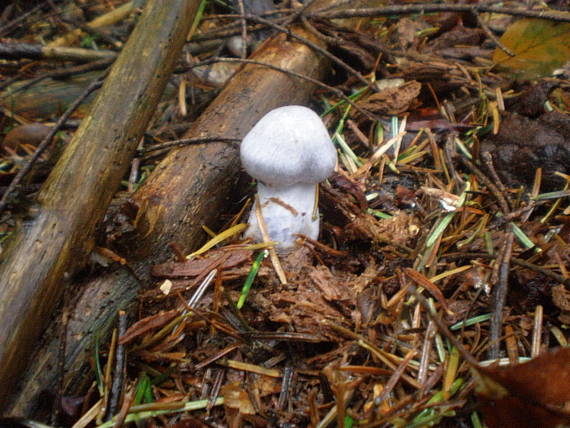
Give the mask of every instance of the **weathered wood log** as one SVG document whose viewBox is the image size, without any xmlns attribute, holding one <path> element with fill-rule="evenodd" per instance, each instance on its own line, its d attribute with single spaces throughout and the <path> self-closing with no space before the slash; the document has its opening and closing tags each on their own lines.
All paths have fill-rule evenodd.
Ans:
<svg viewBox="0 0 570 428">
<path fill-rule="evenodd" d="M 194 246 L 205 237 L 201 225 L 207 220 L 211 220 L 215 213 L 223 213 L 224 203 L 240 169 L 237 145 L 222 143 L 210 143 L 202 146 L 190 146 L 172 151 L 157 167 L 152 175 L 133 197 L 134 202 L 138 205 L 136 253 L 130 256 L 157 261 L 164 257 L 169 242 L 177 242 L 184 250 Z M 256 65 L 248 65 L 237 75 L 232 78 L 229 85 L 210 105 L 195 123 L 187 137 L 214 136 L 233 138 L 242 138 L 261 117 L 270 110 L 286 104 L 304 104 L 314 87 L 310 83 L 283 73 Z M 270 43 L 263 45 L 253 59 L 317 78 L 322 77 L 324 61 L 307 46 L 287 39 L 285 35 L 279 35 Z M 303 37 L 312 38 L 310 34 L 303 32 Z"/>
<path fill-rule="evenodd" d="M 82 73 L 65 79 L 59 79 L 47 78 L 30 86 L 30 80 L 14 83 L 0 93 L 0 105 L 8 112 L 33 121 L 52 119 L 56 115 L 63 112 L 84 92 L 92 81 L 103 75 L 104 71 L 91 71 L 86 73 Z M 100 90 L 96 90 L 93 94 L 89 95 L 85 101 L 77 108 L 74 114 L 81 117 L 87 115 L 92 104 Z"/>
<path fill-rule="evenodd" d="M 141 18 L 112 69 L 90 114 L 83 122 L 39 193 L 35 217 L 17 230 L 5 251 L 0 266 L 0 393 L 0 408 L 4 405 L 33 349 L 36 341 L 57 304 L 66 282 L 77 268 L 83 264 L 92 246 L 92 235 L 96 225 L 104 214 L 129 165 L 130 159 L 153 113 L 184 43 L 198 5 L 198 0 L 174 0 L 167 2 L 155 0 L 149 1 Z"/>
<path fill-rule="evenodd" d="M 151 265 L 161 262 L 170 255 L 166 244 L 173 240 L 189 251 L 200 245 L 203 239 L 200 226 L 206 223 L 215 228 L 218 213 L 223 212 L 229 193 L 239 173 L 238 148 L 224 144 L 210 144 L 206 146 L 191 146 L 173 151 L 157 168 L 150 180 L 146 182 L 135 196 L 140 206 L 140 220 L 138 232 L 124 247 L 124 255 L 138 275 L 146 278 Z M 235 75 L 213 103 L 206 110 L 185 137 L 216 136 L 242 137 L 258 119 L 271 109 L 285 104 L 306 103 L 314 87 L 304 81 L 264 67 L 248 65 Z M 81 384 L 83 369 L 92 353 L 89 347 L 96 335 L 105 337 L 105 326 L 110 326 L 118 308 L 127 307 L 138 287 L 136 280 L 123 269 L 97 278 L 86 285 L 73 314 L 66 337 L 67 349 L 64 384 L 67 394 L 74 394 L 80 390 L 72 388 Z M 58 337 L 55 333 L 49 340 L 49 345 L 40 350 L 19 386 L 19 393 L 13 396 L 7 414 L 16 416 L 31 415 L 43 389 L 53 390 L 56 374 Z M 303 45 L 278 34 L 253 55 L 252 59 L 318 79 L 324 75 L 328 61 Z M 313 6 L 319 8 L 332 4 L 335 0 L 317 0 Z M 294 32 L 319 44 L 311 35 L 297 27 Z M 346 25 L 350 27 L 355 23 L 351 22 Z"/>
<path fill-rule="evenodd" d="M 76 300 L 68 303 L 70 310 L 65 339 L 65 370 L 64 385 L 66 393 L 73 394 L 85 391 L 94 380 L 88 362 L 92 361 L 96 339 L 103 345 L 109 332 L 113 329 L 118 309 L 128 310 L 130 305 L 135 304 L 139 289 L 137 281 L 129 281 L 131 274 L 123 268 L 112 273 L 93 279 L 87 286 L 82 288 L 80 296 Z M 22 376 L 21 382 L 5 405 L 4 411 L 6 415 L 30 417 L 39 420 L 47 420 L 53 408 L 53 401 L 58 387 L 61 339 L 63 335 L 63 327 L 59 313 L 50 324 L 31 359 L 30 365 Z M 75 283 L 74 288 L 83 285 Z"/>
<path fill-rule="evenodd" d="M 49 120 L 59 113 L 65 111 L 87 88 L 92 81 L 98 77 L 103 75 L 104 71 L 90 71 L 62 79 L 58 78 L 47 78 L 30 86 L 30 80 L 21 81 L 13 84 L 0 93 L 0 105 L 9 115 L 16 115 L 32 121 Z M 75 110 L 74 116 L 82 117 L 88 114 L 95 98 L 100 90 L 96 90 Z M 168 83 L 162 95 L 167 98 L 177 91 L 175 85 Z M 101 68 L 107 68 L 111 66 L 101 64 Z M 20 90 L 23 86 L 26 89 Z"/>
<path fill-rule="evenodd" d="M 196 248 L 203 239 L 201 224 L 215 226 L 218 214 L 224 212 L 229 193 L 240 171 L 237 146 L 224 143 L 215 143 L 202 146 L 190 146 L 172 151 L 158 166 L 152 176 L 134 196 L 140 211 L 136 237 L 129 240 L 129 253 L 123 254 L 140 276 L 146 277 L 150 266 L 163 260 L 169 256 L 167 244 L 174 240 L 186 249 Z M 200 117 L 185 137 L 218 136 L 241 138 L 266 112 L 280 105 L 307 102 L 314 88 L 312 84 L 281 72 L 257 65 L 247 65 L 232 78 L 228 84 Z M 79 384 L 80 367 L 89 355 L 86 349 L 92 341 L 93 331 L 102 334 L 103 330 L 100 326 L 107 325 L 119 306 L 126 307 L 137 285 L 133 277 L 123 270 L 94 280 L 87 287 L 84 295 L 77 304 L 78 312 L 73 318 L 83 317 L 83 324 L 71 324 L 67 336 L 66 386 Z M 285 35 L 278 35 L 264 44 L 253 56 L 255 60 L 318 79 L 323 77 L 328 61 L 300 43 L 288 40 Z M 57 340 L 34 358 L 34 362 L 9 407 L 9 415 L 30 415 L 42 389 L 53 388 L 56 371 Z M 104 292 L 94 309 L 92 288 L 107 290 L 124 290 L 124 295 L 103 299 Z M 296 28 L 296 33 L 315 41 L 311 34 Z M 89 313 L 88 319 L 80 313 Z M 101 322 L 101 316 L 108 318 Z"/>
</svg>

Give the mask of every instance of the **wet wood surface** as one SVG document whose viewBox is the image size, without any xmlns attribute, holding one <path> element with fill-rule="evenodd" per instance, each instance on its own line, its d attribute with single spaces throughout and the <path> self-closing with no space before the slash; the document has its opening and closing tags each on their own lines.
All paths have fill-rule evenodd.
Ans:
<svg viewBox="0 0 570 428">
<path fill-rule="evenodd" d="M 130 238 L 124 255 L 140 277 L 147 278 L 150 266 L 164 261 L 170 254 L 167 243 L 175 241 L 185 250 L 196 248 L 205 238 L 201 226 L 206 223 L 214 228 L 227 204 L 228 196 L 240 172 L 238 144 L 210 143 L 202 146 L 190 146 L 174 150 L 160 163 L 151 176 L 133 197 L 139 208 L 136 236 Z M 281 72 L 257 65 L 246 65 L 233 78 L 199 118 L 185 137 L 216 136 L 242 138 L 257 121 L 271 109 L 287 104 L 306 104 L 314 89 L 314 85 Z M 71 325 L 67 335 L 68 353 L 65 386 L 78 385 L 81 374 L 80 367 L 90 355 L 87 350 L 91 343 L 86 337 L 91 337 L 95 326 L 108 325 L 119 307 L 127 307 L 138 285 L 133 276 L 123 270 L 95 279 L 87 285 L 77 304 L 74 317 L 81 318 L 82 322 Z M 252 59 L 318 79 L 324 77 L 328 61 L 301 43 L 288 40 L 285 35 L 277 35 L 257 50 Z M 50 345 L 46 345 L 26 375 L 9 408 L 9 413 L 15 415 L 28 414 L 37 401 L 42 388 L 50 388 L 54 383 L 56 373 L 53 369 L 56 360 L 57 340 Z M 112 292 L 112 299 L 105 293 L 97 293 L 100 297 L 94 309 L 92 300 L 94 286 L 99 290 L 124 290 L 122 297 Z M 298 28 L 295 32 L 316 42 L 313 36 Z"/>
<path fill-rule="evenodd" d="M 3 256 L 0 266 L 0 404 L 1 408 L 34 350 L 39 336 L 60 300 L 66 283 L 75 271 L 84 264 L 93 245 L 93 233 L 96 225 L 102 218 L 129 165 L 131 159 L 153 113 L 184 43 L 199 2 L 195 0 L 176 0 L 166 3 L 155 0 L 149 2 L 129 40 L 113 67 L 89 115 L 83 122 L 39 193 L 38 200 L 29 217 L 16 231 Z"/>
</svg>

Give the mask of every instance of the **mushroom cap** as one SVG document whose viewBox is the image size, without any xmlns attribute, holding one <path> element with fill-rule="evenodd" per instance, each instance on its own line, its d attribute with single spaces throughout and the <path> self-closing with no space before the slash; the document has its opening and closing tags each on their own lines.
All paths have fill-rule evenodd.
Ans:
<svg viewBox="0 0 570 428">
<path fill-rule="evenodd" d="M 288 186 L 297 183 L 318 183 L 329 177 L 334 170 L 337 158 L 336 150 L 320 117 L 312 110 L 303 106 L 290 105 L 274 109 L 261 118 L 243 139 L 240 150 L 241 161 L 244 168 L 251 176 L 266 184 L 275 186 L 280 185 Z"/>
</svg>

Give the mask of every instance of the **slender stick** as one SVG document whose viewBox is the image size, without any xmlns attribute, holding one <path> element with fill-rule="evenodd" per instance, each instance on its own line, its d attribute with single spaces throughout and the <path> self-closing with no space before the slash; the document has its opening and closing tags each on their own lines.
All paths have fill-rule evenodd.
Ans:
<svg viewBox="0 0 570 428">
<path fill-rule="evenodd" d="M 18 172 L 6 190 L 0 201 L 0 213 L 4 210 L 11 195 L 18 186 L 23 178 L 31 169 L 34 164 L 40 157 L 47 148 L 56 134 L 71 115 L 90 94 L 101 87 L 103 79 L 105 77 L 97 79 L 90 84 L 83 93 L 79 96 L 59 119 L 48 135 L 43 139 L 30 159 Z"/>
<path fill-rule="evenodd" d="M 322 88 L 332 92 L 365 116 L 374 121 L 379 121 L 380 118 L 363 109 L 357 104 L 354 102 L 340 90 L 311 77 L 275 66 L 271 64 L 249 59 L 219 57 L 215 57 L 196 63 L 189 67 L 184 67 L 185 70 L 218 62 L 237 63 L 252 64 L 262 66 L 307 81 Z"/>
<path fill-rule="evenodd" d="M 249 20 L 263 24 L 275 29 L 304 44 L 327 58 L 338 65 L 349 73 L 353 75 L 361 82 L 375 92 L 377 91 L 376 85 L 363 77 L 362 74 L 336 56 L 307 39 L 296 34 L 287 28 L 275 23 L 270 20 L 256 16 L 247 14 L 245 17 Z"/>
<path fill-rule="evenodd" d="M 240 20 L 241 30 L 241 35 L 242 39 L 240 56 L 243 60 L 247 58 L 247 21 L 245 18 L 245 9 L 243 0 L 238 0 L 239 12 L 243 16 Z"/>
<path fill-rule="evenodd" d="M 425 4 L 415 4 L 369 8 L 347 9 L 327 12 L 317 11 L 308 14 L 309 17 L 318 17 L 330 19 L 365 17 L 377 17 L 382 16 L 442 12 L 471 12 L 469 13 L 484 12 L 502 14 L 531 18 L 546 19 L 559 22 L 570 22 L 570 16 L 551 12 L 537 11 L 481 5 L 459 4 L 440 4 L 429 3 Z"/>
<path fill-rule="evenodd" d="M 509 225 L 509 230 L 507 234 L 505 244 L 500 263 L 499 272 L 499 280 L 493 292 L 493 306 L 490 327 L 490 338 L 489 359 L 495 359 L 499 358 L 500 346 L 500 341 L 503 323 L 503 312 L 505 305 L 508 292 L 508 280 L 511 263 L 512 251 L 514 238 L 514 234 L 512 230 L 512 226 Z"/>
<path fill-rule="evenodd" d="M 125 349 L 125 345 L 118 343 L 115 356 L 115 365 L 113 371 L 112 383 L 110 392 L 109 403 L 107 407 L 105 421 L 109 420 L 117 413 L 122 393 L 124 379 Z M 127 328 L 127 315 L 125 311 L 121 310 L 119 312 L 118 338 L 124 335 Z"/>
</svg>

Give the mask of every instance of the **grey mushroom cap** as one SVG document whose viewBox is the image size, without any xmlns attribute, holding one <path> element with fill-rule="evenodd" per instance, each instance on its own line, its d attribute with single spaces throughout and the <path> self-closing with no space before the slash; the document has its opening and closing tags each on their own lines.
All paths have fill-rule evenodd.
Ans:
<svg viewBox="0 0 570 428">
<path fill-rule="evenodd" d="M 312 110 L 303 106 L 292 105 L 274 109 L 262 117 L 243 139 L 240 150 L 241 161 L 244 168 L 251 176 L 268 185 L 282 185 L 286 186 L 298 183 L 318 183 L 329 177 L 334 170 L 337 158 L 336 150 L 320 117 Z"/>
</svg>

